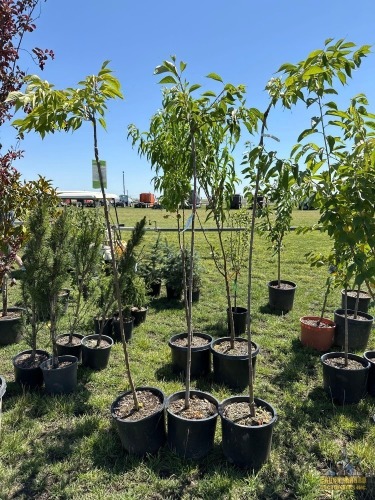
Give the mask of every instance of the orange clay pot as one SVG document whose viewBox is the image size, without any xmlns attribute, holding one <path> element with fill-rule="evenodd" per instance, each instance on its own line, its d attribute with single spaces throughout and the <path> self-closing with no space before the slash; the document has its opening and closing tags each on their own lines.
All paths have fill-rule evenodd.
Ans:
<svg viewBox="0 0 375 500">
<path fill-rule="evenodd" d="M 319 321 L 321 317 L 310 316 L 300 317 L 301 332 L 301 336 L 300 338 L 303 345 L 310 347 L 322 352 L 329 350 L 333 343 L 335 330 L 335 323 L 328 319 L 322 317 L 321 323 L 327 326 L 315 326 L 308 324 L 306 324 L 305 320 L 314 321 Z"/>
</svg>

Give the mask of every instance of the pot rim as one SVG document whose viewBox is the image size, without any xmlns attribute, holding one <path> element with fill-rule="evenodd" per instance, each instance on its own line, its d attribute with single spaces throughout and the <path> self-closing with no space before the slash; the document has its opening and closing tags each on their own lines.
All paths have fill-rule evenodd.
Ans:
<svg viewBox="0 0 375 500">
<path fill-rule="evenodd" d="M 85 342 L 86 338 L 88 341 L 88 339 L 93 340 L 98 338 L 99 336 L 99 334 L 91 334 L 83 337 L 81 342 L 83 346 L 84 346 L 88 349 L 92 349 L 92 348 L 86 345 Z M 102 339 L 103 339 L 109 342 L 110 344 L 109 346 L 101 348 L 101 350 L 109 349 L 114 344 L 114 340 L 110 337 L 106 335 L 102 335 Z"/>
<path fill-rule="evenodd" d="M 297 288 L 297 284 L 296 283 L 289 280 L 281 280 L 279 281 L 283 284 L 287 284 L 292 285 L 292 289 L 296 289 Z M 268 287 L 272 287 L 274 288 L 273 284 L 277 283 L 278 282 L 277 278 L 276 280 L 272 280 L 267 283 Z"/>
<path fill-rule="evenodd" d="M 328 366 L 333 369 L 340 371 L 344 370 L 345 369 L 337 367 L 333 366 L 330 366 L 325 363 L 325 360 L 331 358 L 344 358 L 346 353 L 342 352 L 334 351 L 336 352 L 331 352 L 323 354 L 320 359 L 322 364 Z M 358 372 L 358 371 L 367 370 L 370 368 L 370 362 L 366 359 L 365 358 L 358 355 L 352 353 L 348 353 L 348 358 L 363 364 L 363 368 L 362 369 L 352 370 Z M 366 367 L 365 363 L 367 363 Z"/>
<path fill-rule="evenodd" d="M 316 320 L 320 320 L 327 325 L 328 325 L 333 328 L 337 325 L 335 323 L 334 321 L 324 317 L 322 318 L 319 316 L 313 316 L 308 315 L 300 317 L 299 321 L 303 324 L 306 324 L 302 321 L 305 319 Z M 312 325 L 307 325 L 310 326 Z M 315 327 L 318 328 L 320 327 Z"/>
<path fill-rule="evenodd" d="M 111 405 L 110 410 L 112 418 L 117 421 L 126 423 L 130 425 L 139 422 L 143 422 L 152 418 L 157 414 L 161 412 L 164 412 L 166 400 L 166 396 L 162 390 L 158 388 L 150 386 L 140 386 L 135 388 L 135 391 L 148 391 L 153 393 L 159 396 L 161 396 L 162 400 L 161 404 L 161 408 L 152 414 L 142 418 L 136 421 L 133 420 L 123 419 L 115 415 L 114 410 L 115 405 L 117 404 L 119 400 L 123 398 L 125 395 L 132 394 L 132 390 L 125 391 L 118 395 Z"/>
<path fill-rule="evenodd" d="M 348 318 L 348 322 L 349 321 L 371 322 L 374 321 L 374 316 L 373 316 L 368 313 L 362 311 L 358 311 L 357 314 L 358 315 L 365 319 L 360 320 L 352 318 Z M 337 308 L 334 312 L 334 314 L 344 318 L 345 315 L 345 309 L 341 308 Z M 355 312 L 353 309 L 347 309 L 347 314 L 351 314 Z M 338 312 L 341 311 L 343 312 Z"/>
<path fill-rule="evenodd" d="M 216 339 L 211 342 L 210 347 L 211 352 L 216 354 L 218 356 L 224 356 L 230 358 L 238 359 L 243 360 L 247 360 L 248 358 L 248 354 L 244 355 L 234 355 L 222 353 L 214 349 L 214 345 L 218 344 L 225 341 L 230 341 L 232 337 L 221 337 L 217 339 Z M 251 356 L 252 358 L 257 356 L 259 353 L 259 346 L 253 341 L 250 343 L 255 347 L 254 351 L 252 348 Z M 234 341 L 243 342 L 248 342 L 247 338 L 236 336 Z"/>
<path fill-rule="evenodd" d="M 375 365 L 375 350 L 368 350 L 364 352 L 363 356 L 366 360 L 370 362 L 370 366 L 373 365 Z M 373 356 L 368 356 L 371 354 L 373 354 Z"/>
<path fill-rule="evenodd" d="M 231 309 L 232 309 L 232 313 L 237 314 L 243 314 L 247 313 L 248 309 L 244 307 L 240 306 L 232 306 Z M 226 309 L 227 313 L 229 313 L 229 308 Z M 237 311 L 234 310 L 237 309 Z"/>
<path fill-rule="evenodd" d="M 18 357 L 24 354 L 31 354 L 32 352 L 31 348 L 26 350 L 22 351 L 13 356 L 12 361 L 13 366 L 16 366 L 15 364 Z M 36 353 L 39 354 L 43 354 L 47 355 L 47 359 L 49 359 L 51 356 L 52 355 L 48 352 L 42 349 L 36 349 Z M 35 367 L 31 368 L 25 368 L 27 367 L 21 369 L 26 370 L 30 370 L 35 369 Z M 17 368 L 21 368 L 18 365 L 17 366 Z"/>
<path fill-rule="evenodd" d="M 83 334 L 77 333 L 73 333 L 72 336 L 78 338 L 83 339 L 85 335 Z M 67 333 L 62 333 L 64 334 L 60 334 L 56 336 L 56 340 L 63 337 L 67 337 L 71 334 Z"/>
<path fill-rule="evenodd" d="M 4 394 L 5 394 L 7 385 L 6 382 L 5 378 L 1 375 L 0 376 L 1 385 L 0 388 L 0 401 Z"/>
<path fill-rule="evenodd" d="M 73 364 L 78 364 L 78 359 L 76 356 L 70 355 L 61 355 L 63 356 L 58 356 L 58 358 L 59 362 L 64 361 L 70 361 L 72 365 Z M 52 362 L 52 357 L 51 357 L 44 361 L 39 365 L 43 372 L 43 370 L 49 370 L 49 368 L 47 368 L 47 363 L 51 364 Z M 55 370 L 64 370 L 70 368 L 71 365 L 67 366 L 62 367 L 58 366 Z"/>
<path fill-rule="evenodd" d="M 359 297 L 359 300 L 371 300 L 371 295 L 367 292 L 364 290 L 360 290 L 360 293 L 363 293 L 367 295 L 367 297 Z M 357 293 L 357 290 L 353 289 L 348 289 L 347 292 L 353 292 Z M 342 289 L 341 292 L 344 296 L 345 294 L 345 289 Z"/>
<path fill-rule="evenodd" d="M 239 395 L 235 396 L 231 396 L 223 400 L 219 405 L 219 414 L 222 419 L 232 423 L 232 424 L 242 428 L 257 429 L 268 427 L 274 424 L 278 419 L 278 415 L 276 410 L 271 404 L 266 401 L 259 398 L 254 398 L 254 402 L 259 405 L 265 407 L 270 410 L 273 414 L 271 421 L 265 424 L 260 425 L 256 426 L 246 426 L 237 424 L 230 419 L 223 415 L 223 411 L 225 407 L 230 405 L 231 403 L 242 402 L 248 402 L 249 397 L 245 395 Z"/>
<path fill-rule="evenodd" d="M 208 399 L 211 403 L 215 405 L 216 409 L 216 413 L 208 417 L 201 419 L 192 419 L 183 417 L 172 412 L 169 408 L 170 402 L 171 404 L 171 399 L 176 400 L 185 398 L 185 390 L 174 392 L 170 396 L 166 398 L 165 405 L 165 409 L 168 415 L 170 415 L 174 418 L 188 422 L 205 422 L 216 419 L 219 414 L 218 406 L 219 408 L 219 401 L 211 394 L 207 392 L 194 389 L 190 390 L 190 395 L 195 395 L 199 397 L 201 396 L 201 399 Z"/>
<path fill-rule="evenodd" d="M 203 350 L 208 350 L 210 347 L 213 337 L 210 335 L 203 332 L 193 332 L 193 336 L 195 336 L 208 340 L 208 343 L 202 346 L 193 346 L 192 345 L 191 350 L 195 352 Z M 181 332 L 183 333 L 176 334 L 171 337 L 168 342 L 169 347 L 173 348 L 174 349 L 186 350 L 189 348 L 186 346 L 179 346 L 173 343 L 173 340 L 175 340 L 178 338 L 182 338 L 187 337 L 187 332 Z"/>
</svg>

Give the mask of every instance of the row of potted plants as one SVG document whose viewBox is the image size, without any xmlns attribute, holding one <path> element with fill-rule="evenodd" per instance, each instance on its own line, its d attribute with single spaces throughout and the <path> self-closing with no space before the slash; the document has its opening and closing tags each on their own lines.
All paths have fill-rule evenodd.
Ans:
<svg viewBox="0 0 375 500">
<path fill-rule="evenodd" d="M 208 90 L 195 99 L 194 93 L 200 88 L 199 84 L 191 85 L 182 77 L 187 64 L 182 62 L 178 65 L 174 57 L 155 68 L 156 75 L 165 74 L 159 82 L 165 86 L 161 110 L 152 117 L 149 131 L 141 135 L 134 125 L 129 127 L 129 134 L 155 170 L 155 187 L 164 192 L 163 207 L 178 213 L 180 257 L 182 262 L 189 261 L 189 266 L 183 265 L 184 300 L 187 326 L 186 389 L 168 398 L 168 412 L 177 415 L 190 430 L 182 432 L 170 422 L 167 433 L 179 438 L 180 449 L 188 449 L 187 437 L 196 435 L 190 428 L 209 419 L 213 403 L 208 394 L 199 394 L 190 388 L 192 343 L 194 336 L 192 302 L 195 246 L 196 198 L 198 182 L 208 198 L 212 217 L 217 229 L 221 262 L 217 266 L 224 279 L 227 298 L 230 335 L 224 348 L 226 356 L 242 357 L 246 345 L 248 396 L 232 398 L 222 406 L 230 423 L 229 439 L 223 439 L 224 452 L 232 442 L 240 449 L 243 442 L 249 441 L 254 430 L 259 433 L 274 422 L 276 415 L 270 404 L 254 396 L 254 367 L 252 362 L 255 345 L 252 341 L 251 319 L 254 236 L 257 213 L 256 203 L 252 203 L 252 214 L 249 235 L 246 326 L 247 340 L 236 338 L 233 319 L 229 264 L 224 249 L 223 230 L 227 217 L 227 209 L 238 182 L 231 153 L 240 138 L 242 125 L 251 134 L 259 133 L 259 143 L 249 148 L 244 157 L 244 176 L 249 181 L 248 200 L 257 200 L 261 183 L 273 178 L 290 181 L 291 175 L 284 175 L 288 162 L 277 160 L 275 152 L 266 150 L 265 141 L 269 112 L 279 103 L 289 108 L 300 100 L 320 106 L 322 97 L 331 93 L 332 80 L 337 76 L 341 82 L 343 73 L 349 75 L 368 52 L 367 46 L 354 50 L 354 44 L 328 40 L 324 50 L 316 51 L 298 65 L 284 65 L 279 69 L 285 78 L 273 78 L 267 86 L 271 101 L 264 112 L 244 106 L 244 87 L 224 83 L 219 75 L 212 73 L 207 76 L 220 87 L 219 92 Z M 319 186 L 315 196 L 321 213 L 320 224 L 332 238 L 334 249 L 328 261 L 334 266 L 337 279 L 342 277 L 347 291 L 350 278 L 354 276 L 356 286 L 371 279 L 370 269 L 373 261 L 371 250 L 375 247 L 370 239 L 375 232 L 370 230 L 373 205 L 363 205 L 363 200 L 374 200 L 364 191 L 375 184 L 369 182 L 369 152 L 363 144 L 371 151 L 371 142 L 364 140 L 359 141 L 353 154 L 348 151 L 342 156 L 342 141 L 334 136 L 327 137 L 323 123 L 328 174 L 320 174 L 322 148 L 299 144 L 293 151 L 294 159 L 291 166 L 293 180 L 300 180 L 296 164 L 308 150 L 306 160 L 307 176 L 303 180 L 306 190 L 312 177 Z M 94 152 L 104 201 L 105 197 L 97 140 L 97 124 L 104 126 L 105 103 L 109 99 L 122 97 L 119 84 L 105 63 L 99 73 L 80 83 L 80 87 L 57 91 L 51 85 L 35 76 L 27 77 L 27 92 L 12 95 L 17 108 L 26 107 L 31 112 L 14 123 L 20 133 L 35 131 L 41 135 L 58 130 L 74 130 L 87 120 L 93 125 Z M 143 421 L 143 410 L 150 404 L 152 413 L 156 406 L 150 394 L 142 399 L 132 380 L 122 314 L 118 314 L 127 375 L 132 392 L 121 395 L 116 406 L 130 398 L 130 408 L 125 420 L 133 414 L 138 421 Z M 112 258 L 111 262 L 117 310 L 123 312 L 122 301 L 126 300 L 121 289 L 121 268 L 124 262 L 116 260 L 108 213 L 104 202 L 106 228 Z M 358 123 L 349 112 L 344 116 L 337 111 L 337 106 L 330 103 L 329 109 L 350 137 L 355 135 Z M 186 221 L 178 209 L 192 189 L 194 193 L 192 211 Z M 345 367 L 349 367 L 347 349 L 347 305 L 345 300 Z M 262 464 L 268 455 L 271 440 L 262 442 Z M 344 207 L 345 196 L 348 192 L 347 179 L 359 183 L 350 187 L 350 203 Z M 300 141 L 315 131 L 321 120 L 313 120 L 313 128 L 301 134 Z M 251 456 L 240 465 L 258 468 Z M 247 437 L 235 438 L 232 428 L 241 431 Z M 133 242 L 128 242 L 125 252 L 131 253 Z M 280 239 L 271 237 L 271 242 L 280 247 Z M 366 127 L 361 125 L 361 134 L 366 140 Z M 358 114 L 364 115 L 363 109 L 353 106 Z M 349 225 L 343 221 L 343 214 L 350 219 Z M 340 211 L 332 211 L 339 201 Z M 357 174 L 351 176 L 353 163 Z M 276 287 L 281 288 L 280 275 Z M 276 216 L 283 211 L 276 207 Z M 315 91 L 316 99 L 308 96 Z M 283 226 L 276 230 L 284 233 Z M 127 432 L 127 440 L 133 435 Z M 331 165 L 333 155 L 336 163 Z M 362 273 L 367 266 L 367 274 Z M 134 262 L 130 260 L 132 270 Z"/>
</svg>

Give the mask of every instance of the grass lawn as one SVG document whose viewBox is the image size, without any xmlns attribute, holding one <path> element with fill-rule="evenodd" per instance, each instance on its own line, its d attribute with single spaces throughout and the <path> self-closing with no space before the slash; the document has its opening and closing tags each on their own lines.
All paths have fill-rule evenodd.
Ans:
<svg viewBox="0 0 375 500">
<path fill-rule="evenodd" d="M 282 261 L 282 278 L 294 281 L 298 284 L 293 311 L 283 316 L 270 314 L 267 305 L 268 299 L 267 282 L 276 278 L 276 260 L 263 237 L 256 236 L 252 304 L 253 339 L 260 347 L 257 365 L 255 396 L 270 402 L 278 412 L 270 461 L 255 475 L 227 463 L 221 449 L 221 428 L 218 422 L 214 449 L 205 459 L 190 462 L 178 458 L 165 447 L 157 455 L 139 459 L 125 453 L 110 418 L 110 405 L 117 395 L 129 388 L 125 375 L 121 344 L 113 346 L 108 368 L 100 373 L 79 366 L 77 390 L 74 394 L 56 397 L 45 395 L 43 391 L 25 392 L 14 382 L 12 357 L 28 347 L 25 342 L 0 348 L 0 372 L 7 380 L 7 392 L 3 400 L 0 442 L 0 499 L 171 499 L 204 499 L 303 498 L 375 498 L 368 478 L 368 497 L 350 490 L 334 491 L 323 483 L 328 470 L 336 471 L 347 461 L 360 475 L 373 476 L 375 472 L 375 399 L 369 396 L 357 405 L 338 407 L 323 392 L 320 353 L 302 346 L 299 340 L 299 317 L 310 314 L 319 315 L 324 293 L 326 269 L 311 269 L 304 256 L 308 251 L 329 249 L 329 239 L 318 231 L 302 235 L 292 231 L 286 238 Z M 151 301 L 146 322 L 136 328 L 129 350 L 135 384 L 157 386 L 167 395 L 183 389 L 183 381 L 172 373 L 168 340 L 173 334 L 186 331 L 182 304 L 167 302 L 164 289 L 162 296 Z M 193 327 L 217 337 L 226 336 L 226 304 L 224 282 L 215 269 L 202 233 L 197 233 L 197 247 L 204 273 L 200 300 L 193 309 Z M 150 223 L 143 243 L 146 251 L 158 235 L 152 227 L 175 227 L 177 223 L 162 210 L 118 208 L 120 223 L 129 226 L 145 215 Z M 218 385 L 208 378 L 192 381 L 192 387 L 208 391 L 221 401 L 232 394 L 226 387 Z M 316 222 L 318 214 L 314 211 L 295 211 L 292 225 L 307 225 Z M 336 289 L 329 296 L 326 316 L 333 319 L 333 310 L 341 306 L 340 290 Z M 239 305 L 246 306 L 246 271 L 239 286 Z M 39 348 L 51 349 L 45 332 L 39 338 Z M 161 234 L 171 244 L 177 242 L 177 233 L 167 232 Z M 19 285 L 11 289 L 13 301 L 19 299 Z M 375 349 L 375 339 L 372 333 L 367 349 Z M 94 333 L 91 319 L 86 333 Z M 373 302 L 368 312 L 375 314 Z M 216 234 L 210 233 L 208 237 L 214 241 Z M 204 208 L 197 212 L 204 218 Z M 131 234 L 124 231 L 124 240 Z"/>
</svg>

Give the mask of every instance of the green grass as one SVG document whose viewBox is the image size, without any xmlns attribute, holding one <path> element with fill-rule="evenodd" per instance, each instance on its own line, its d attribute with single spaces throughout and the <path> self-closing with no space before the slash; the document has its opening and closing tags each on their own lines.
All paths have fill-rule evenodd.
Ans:
<svg viewBox="0 0 375 500">
<path fill-rule="evenodd" d="M 327 498 L 361 498 L 351 491 L 331 493 L 320 488 L 321 477 L 346 457 L 361 474 L 375 475 L 375 427 L 372 417 L 375 413 L 375 399 L 368 397 L 355 406 L 335 407 L 322 390 L 322 375 L 319 353 L 302 347 L 299 340 L 299 319 L 302 315 L 319 314 L 323 298 L 326 269 L 313 269 L 306 263 L 305 254 L 312 249 L 323 251 L 329 248 L 329 239 L 318 231 L 300 235 L 293 231 L 287 236 L 282 257 L 282 277 L 297 282 L 294 310 L 284 316 L 269 314 L 267 307 L 268 295 L 266 283 L 276 277 L 276 262 L 265 240 L 257 236 L 255 243 L 254 286 L 252 300 L 253 340 L 261 347 L 257 362 L 256 396 L 269 401 L 278 412 L 270 461 L 255 475 L 227 464 L 220 446 L 220 423 L 217 429 L 214 449 L 207 457 L 197 462 L 185 461 L 175 456 L 165 446 L 157 456 L 140 459 L 128 455 L 122 450 L 119 438 L 110 420 L 110 405 L 117 395 L 128 388 L 124 367 L 122 347 L 118 343 L 113 347 L 108 368 L 100 373 L 80 367 L 78 374 L 79 383 L 75 393 L 67 396 L 46 396 L 42 390 L 31 393 L 24 392 L 14 382 L 12 356 L 28 347 L 24 342 L 0 348 L 0 372 L 7 380 L 8 388 L 3 404 L 0 456 L 0 499 L 176 499 Z M 174 334 L 186 330 L 182 305 L 166 302 L 164 290 L 162 297 L 151 302 L 146 322 L 136 329 L 129 350 L 135 384 L 157 386 L 167 395 L 184 388 L 183 381 L 172 374 L 167 340 Z M 197 233 L 197 246 L 204 272 L 201 296 L 193 311 L 193 326 L 216 337 L 226 335 L 226 302 L 223 280 L 215 270 L 202 234 Z M 122 224 L 129 226 L 144 215 L 159 227 L 175 227 L 175 221 L 158 210 L 126 208 L 117 210 Z M 232 395 L 231 391 L 209 379 L 193 381 L 192 386 L 210 392 L 220 400 Z M 293 225 L 316 223 L 318 213 L 295 211 Z M 333 319 L 333 311 L 341 304 L 340 291 L 336 289 L 329 295 L 327 316 Z M 246 305 L 246 271 L 239 286 L 239 305 Z M 150 230 L 145 237 L 145 248 L 151 246 L 158 233 Z M 51 348 L 44 332 L 39 339 L 39 348 Z M 169 242 L 176 243 L 176 233 L 163 233 Z M 13 300 L 17 300 L 19 285 L 11 290 Z M 374 336 L 370 337 L 369 348 L 375 348 Z M 92 334 L 93 326 L 89 321 L 87 331 Z M 373 303 L 369 312 L 375 314 Z M 131 234 L 124 232 L 123 240 Z M 198 211 L 204 218 L 204 209 Z"/>
</svg>

